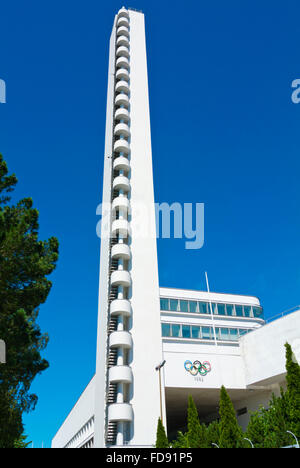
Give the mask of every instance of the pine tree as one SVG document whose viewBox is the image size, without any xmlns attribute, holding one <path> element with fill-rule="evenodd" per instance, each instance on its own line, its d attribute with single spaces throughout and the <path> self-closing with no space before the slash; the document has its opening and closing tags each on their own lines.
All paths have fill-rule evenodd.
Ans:
<svg viewBox="0 0 300 468">
<path fill-rule="evenodd" d="M 220 433 L 220 425 L 219 421 L 215 420 L 210 423 L 207 428 L 206 433 L 207 447 L 209 448 L 213 448 L 213 444 L 219 445 Z"/>
<path fill-rule="evenodd" d="M 289 343 L 285 343 L 286 353 L 286 369 L 287 373 L 286 377 L 287 385 L 287 392 L 286 392 L 288 401 L 287 405 L 289 429 L 291 431 L 300 439 L 300 367 L 293 355 L 292 349 Z"/>
<path fill-rule="evenodd" d="M 160 418 L 158 420 L 157 430 L 156 443 L 155 447 L 158 448 L 169 448 L 170 444 L 169 445 L 168 439 L 166 435 L 165 429 Z"/>
<path fill-rule="evenodd" d="M 199 448 L 203 439 L 203 430 L 200 423 L 197 409 L 191 394 L 188 399 L 188 407 L 187 424 L 188 428 L 187 437 L 189 448 Z"/>
<path fill-rule="evenodd" d="M 20 440 L 23 431 L 22 414 L 35 408 L 37 396 L 29 392 L 32 382 L 36 376 L 48 367 L 48 362 L 41 357 L 41 351 L 47 346 L 48 338 L 46 334 L 42 334 L 37 322 L 39 306 L 46 301 L 52 285 L 47 277 L 55 269 L 58 258 L 58 242 L 55 237 L 42 242 L 38 238 L 39 223 L 38 225 L 39 214 L 30 198 L 26 198 L 13 205 L 10 199 L 10 194 L 14 189 L 17 182 L 15 175 L 9 175 L 6 163 L 0 154 L 0 337 L 6 342 L 6 364 L 0 366 L 0 448 L 14 447 L 15 441 Z"/>
<path fill-rule="evenodd" d="M 187 437 L 187 433 L 185 433 L 185 434 L 180 431 L 178 431 L 176 440 L 172 441 L 171 446 L 173 448 L 189 448 L 188 438 Z"/>
<path fill-rule="evenodd" d="M 240 446 L 242 438 L 242 433 L 241 429 L 238 424 L 234 408 L 231 400 L 224 386 L 222 386 L 220 394 L 220 404 L 219 408 L 220 420 L 220 448 L 237 448 Z"/>
</svg>

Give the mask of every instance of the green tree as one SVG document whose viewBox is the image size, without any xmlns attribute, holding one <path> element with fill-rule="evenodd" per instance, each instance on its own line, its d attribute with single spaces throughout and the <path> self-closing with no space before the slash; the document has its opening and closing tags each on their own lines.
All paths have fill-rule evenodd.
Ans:
<svg viewBox="0 0 300 468">
<path fill-rule="evenodd" d="M 169 448 L 170 444 L 169 445 L 168 439 L 166 435 L 165 429 L 160 418 L 158 420 L 157 431 L 155 448 Z"/>
<path fill-rule="evenodd" d="M 30 198 L 26 198 L 13 205 L 10 199 L 10 194 L 14 189 L 17 182 L 15 175 L 9 175 L 6 163 L 0 154 L 0 336 L 6 343 L 6 364 L 0 366 L 0 447 L 13 447 L 16 440 L 19 440 L 23 431 L 22 420 L 22 414 L 34 409 L 38 397 L 30 392 L 31 383 L 38 374 L 48 368 L 48 362 L 41 357 L 41 351 L 47 346 L 48 336 L 42 333 L 37 323 L 39 306 L 46 301 L 52 285 L 47 276 L 55 269 L 58 258 L 58 240 L 53 237 L 45 241 L 39 241 L 38 236 L 39 226 L 38 222 L 39 214 Z"/>
<path fill-rule="evenodd" d="M 292 349 L 289 343 L 285 343 L 286 353 L 286 366 L 287 376 L 286 374 L 287 390 L 286 394 L 287 396 L 287 408 L 289 429 L 300 439 L 300 367 L 293 355 Z"/>
<path fill-rule="evenodd" d="M 240 427 L 238 424 L 235 411 L 231 400 L 224 386 L 222 386 L 220 393 L 220 403 L 219 407 L 220 423 L 220 437 L 219 442 L 220 448 L 237 448 L 241 446 L 242 436 L 242 432 Z"/>
<path fill-rule="evenodd" d="M 215 444 L 219 445 L 220 433 L 220 426 L 219 421 L 215 420 L 216 421 L 213 421 L 208 425 L 206 433 L 207 444 L 208 448 L 213 448 L 213 444 Z"/>
<path fill-rule="evenodd" d="M 207 448 L 206 427 L 204 424 L 200 424 L 197 408 L 191 395 L 190 395 L 188 399 L 188 409 L 187 422 L 188 430 L 186 435 L 188 443 L 189 448 Z"/>
<path fill-rule="evenodd" d="M 187 433 L 185 433 L 185 434 L 180 431 L 178 431 L 176 440 L 172 441 L 171 446 L 173 448 L 189 448 L 189 444 L 187 436 Z"/>
<path fill-rule="evenodd" d="M 31 443 L 30 441 L 26 442 L 27 437 L 25 436 L 27 435 L 21 434 L 18 439 L 14 441 L 14 448 L 17 448 L 22 449 L 27 448 L 30 444 Z"/>
</svg>

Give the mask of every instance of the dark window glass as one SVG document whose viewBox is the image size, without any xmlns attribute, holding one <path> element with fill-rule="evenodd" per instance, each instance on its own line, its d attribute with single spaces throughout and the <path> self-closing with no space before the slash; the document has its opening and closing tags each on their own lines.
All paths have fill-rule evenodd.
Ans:
<svg viewBox="0 0 300 468">
<path fill-rule="evenodd" d="M 185 338 L 189 338 L 191 337 L 190 326 L 188 325 L 182 325 L 182 337 Z"/>
<path fill-rule="evenodd" d="M 226 307 L 226 311 L 228 316 L 232 316 L 233 314 L 233 305 L 231 305 L 227 304 Z"/>
<path fill-rule="evenodd" d="M 248 333 L 248 330 L 246 329 L 239 329 L 239 335 L 242 336 Z"/>
<path fill-rule="evenodd" d="M 160 306 L 161 310 L 165 311 L 169 310 L 169 300 L 165 298 L 161 298 L 160 301 Z"/>
<path fill-rule="evenodd" d="M 217 314 L 217 305 L 216 303 L 212 303 L 211 305 L 214 316 L 215 315 Z M 209 312 L 211 312 L 210 305 L 209 306 Z"/>
<path fill-rule="evenodd" d="M 162 336 L 166 337 L 170 337 L 170 324 L 162 323 Z"/>
<path fill-rule="evenodd" d="M 263 312 L 262 308 L 257 307 L 253 307 L 253 314 L 255 318 L 262 318 L 263 320 Z"/>
<path fill-rule="evenodd" d="M 241 317 L 243 317 L 243 307 L 238 305 L 235 306 L 236 312 L 236 316 Z"/>
<path fill-rule="evenodd" d="M 247 317 L 251 317 L 251 306 L 244 306 L 244 316 Z"/>
<path fill-rule="evenodd" d="M 200 327 L 198 326 L 192 326 L 191 328 L 192 334 L 192 338 L 196 338 L 196 339 L 200 338 Z"/>
<path fill-rule="evenodd" d="M 188 312 L 188 301 L 182 300 L 180 300 L 180 311 L 183 312 Z"/>
<path fill-rule="evenodd" d="M 207 308 L 208 304 L 205 302 L 200 302 L 198 303 L 199 307 L 199 313 L 202 314 L 207 314 Z"/>
<path fill-rule="evenodd" d="M 218 315 L 220 315 L 224 316 L 225 314 L 225 304 L 218 304 Z"/>
<path fill-rule="evenodd" d="M 172 324 L 171 329 L 172 327 L 172 337 L 180 337 L 180 330 L 181 326 L 178 324 Z"/>
<path fill-rule="evenodd" d="M 178 311 L 178 300 L 176 299 L 170 299 L 170 310 L 173 311 Z"/>
<path fill-rule="evenodd" d="M 191 313 L 196 313 L 197 311 L 197 302 L 195 301 L 189 301 L 189 308 Z"/>
<path fill-rule="evenodd" d="M 220 328 L 219 327 L 215 327 L 215 329 L 216 339 L 219 340 L 220 338 Z"/>
</svg>

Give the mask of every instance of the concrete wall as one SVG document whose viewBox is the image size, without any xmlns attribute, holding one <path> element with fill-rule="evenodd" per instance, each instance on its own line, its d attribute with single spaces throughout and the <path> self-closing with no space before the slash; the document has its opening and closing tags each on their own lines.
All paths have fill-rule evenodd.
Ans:
<svg viewBox="0 0 300 468">
<path fill-rule="evenodd" d="M 285 352 L 284 343 L 289 342 L 292 346 L 300 339 L 300 310 L 278 319 L 268 324 L 263 327 L 252 332 L 242 338 L 240 343 L 242 356 L 244 361 L 246 381 L 246 385 L 262 385 L 271 384 L 278 381 L 279 376 L 284 376 L 285 372 Z"/>
<path fill-rule="evenodd" d="M 107 370 L 106 365 L 107 348 L 108 292 L 109 250 L 110 240 L 105 232 L 106 226 L 102 224 L 101 241 L 100 266 L 99 291 L 98 322 L 97 343 L 96 370 L 95 407 L 95 447 L 105 447 L 104 437 L 105 435 L 105 408 L 106 374 Z M 114 81 L 115 59 L 115 26 L 113 29 L 110 40 L 108 80 L 106 127 L 104 168 L 103 181 L 103 194 L 102 203 L 106 204 L 111 202 L 112 153 L 113 110 L 114 108 Z"/>
<path fill-rule="evenodd" d="M 130 50 L 131 66 L 130 81 L 131 95 L 130 100 L 131 110 L 131 196 L 132 218 L 131 224 L 132 236 L 131 250 L 132 254 L 132 292 L 131 301 L 133 313 L 131 331 L 133 342 L 132 360 L 131 365 L 134 377 L 133 390 L 131 401 L 134 413 L 134 421 L 132 427 L 132 438 L 130 444 L 135 445 L 152 445 L 155 441 L 157 421 L 160 414 L 158 376 L 155 368 L 162 359 L 162 350 L 158 275 L 157 254 L 155 227 L 154 195 L 148 88 L 144 15 L 130 10 Z M 147 230 L 141 231 L 141 227 L 146 228 L 152 226 L 154 232 Z"/>
</svg>

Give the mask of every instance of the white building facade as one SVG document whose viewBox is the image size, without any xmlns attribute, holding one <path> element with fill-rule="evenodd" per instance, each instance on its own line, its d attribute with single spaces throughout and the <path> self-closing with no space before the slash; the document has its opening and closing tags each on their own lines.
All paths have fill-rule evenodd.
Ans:
<svg viewBox="0 0 300 468">
<path fill-rule="evenodd" d="M 285 376 L 284 343 L 297 340 L 297 332 L 300 328 L 300 309 L 266 326 L 259 300 L 253 297 L 163 288 L 159 288 L 157 258 L 149 103 L 144 16 L 140 11 L 122 8 L 115 17 L 110 44 L 103 193 L 103 206 L 110 206 L 106 222 L 102 224 L 96 373 L 54 437 L 52 443 L 52 448 L 153 447 L 158 419 L 161 415 L 170 435 L 176 435 L 176 431 L 184 428 L 188 395 L 193 395 L 202 421 L 210 421 L 216 417 L 220 386 L 225 385 L 232 399 L 241 425 L 245 426 L 249 418 L 249 410 L 268 403 L 272 391 L 279 391 Z M 160 388 L 156 366 L 163 360 L 167 360 L 162 372 L 162 382 Z M 141 226 L 152 227 L 141 233 Z M 146 208 L 144 213 L 139 210 L 140 205 Z"/>
</svg>

